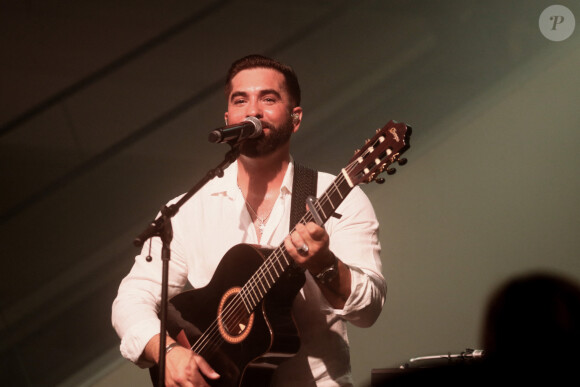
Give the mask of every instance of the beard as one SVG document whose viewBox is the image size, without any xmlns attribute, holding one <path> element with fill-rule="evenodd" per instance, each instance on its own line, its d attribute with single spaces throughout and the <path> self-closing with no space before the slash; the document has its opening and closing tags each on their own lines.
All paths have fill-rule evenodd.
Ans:
<svg viewBox="0 0 580 387">
<path fill-rule="evenodd" d="M 280 147 L 288 142 L 293 132 L 293 125 L 291 117 L 284 123 L 277 127 L 272 124 L 262 120 L 261 119 L 262 127 L 269 129 L 269 135 L 263 134 L 256 138 L 246 140 L 240 144 L 240 153 L 247 157 L 253 158 L 270 155 Z"/>
</svg>

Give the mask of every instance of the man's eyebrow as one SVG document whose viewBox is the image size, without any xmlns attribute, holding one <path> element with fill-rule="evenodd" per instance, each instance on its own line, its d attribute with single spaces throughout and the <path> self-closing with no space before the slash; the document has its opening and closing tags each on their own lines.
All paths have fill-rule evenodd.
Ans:
<svg viewBox="0 0 580 387">
<path fill-rule="evenodd" d="M 232 100 L 237 97 L 247 97 L 247 93 L 242 91 L 236 91 L 238 92 L 233 92 L 230 97 L 230 100 Z"/>
<path fill-rule="evenodd" d="M 277 90 L 273 89 L 263 89 L 265 90 L 260 90 L 259 95 L 262 96 L 271 94 L 276 96 L 277 98 L 281 98 L 281 94 Z M 232 93 L 230 97 L 230 101 L 234 99 L 234 98 L 241 97 L 247 98 L 248 97 L 248 93 L 243 91 L 236 91 Z"/>
<path fill-rule="evenodd" d="M 267 94 L 272 94 L 278 97 L 279 98 L 281 98 L 281 96 L 279 92 L 277 90 L 273 89 L 264 89 L 266 90 L 261 90 L 259 94 L 261 95 L 259 96 L 269 95 Z"/>
</svg>

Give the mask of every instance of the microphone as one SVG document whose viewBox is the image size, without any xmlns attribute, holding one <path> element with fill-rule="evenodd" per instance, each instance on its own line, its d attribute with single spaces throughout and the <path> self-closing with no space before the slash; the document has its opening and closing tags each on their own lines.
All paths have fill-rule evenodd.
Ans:
<svg viewBox="0 0 580 387">
<path fill-rule="evenodd" d="M 240 142 L 248 138 L 254 138 L 260 136 L 262 133 L 262 126 L 260 120 L 255 117 L 250 116 L 240 123 L 229 125 L 216 129 L 209 133 L 208 138 L 209 142 L 214 143 L 221 143 L 233 141 Z"/>
</svg>

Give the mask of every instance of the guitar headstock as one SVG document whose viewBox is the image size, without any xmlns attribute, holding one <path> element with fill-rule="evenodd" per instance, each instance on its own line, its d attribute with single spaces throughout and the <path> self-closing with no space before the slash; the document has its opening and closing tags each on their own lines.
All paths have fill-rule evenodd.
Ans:
<svg viewBox="0 0 580 387">
<path fill-rule="evenodd" d="M 399 157 L 410 147 L 409 140 L 412 129 L 405 124 L 390 120 L 383 128 L 377 130 L 375 135 L 371 139 L 366 141 L 364 147 L 356 151 L 348 166 L 345 170 L 348 174 L 351 181 L 355 185 L 376 181 L 383 184 L 384 178 L 377 177 L 382 173 L 386 171 L 390 175 L 397 171 L 393 168 L 388 168 L 392 163 L 397 162 L 401 165 L 406 164 L 406 159 Z"/>
</svg>

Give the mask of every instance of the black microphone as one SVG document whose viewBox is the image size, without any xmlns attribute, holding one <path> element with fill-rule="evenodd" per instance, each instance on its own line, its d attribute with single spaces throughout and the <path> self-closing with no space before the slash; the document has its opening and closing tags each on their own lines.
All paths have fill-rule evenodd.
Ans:
<svg viewBox="0 0 580 387">
<path fill-rule="evenodd" d="M 262 134 L 262 126 L 260 120 L 255 117 L 247 117 L 245 120 L 239 123 L 230 125 L 216 129 L 209 133 L 208 138 L 209 142 L 214 143 L 221 143 L 233 141 L 240 142 L 248 138 L 255 138 Z"/>
</svg>

